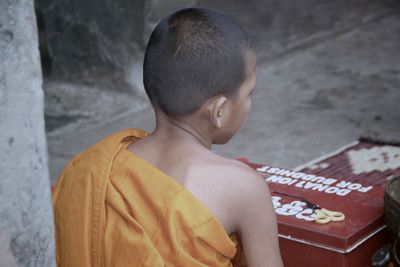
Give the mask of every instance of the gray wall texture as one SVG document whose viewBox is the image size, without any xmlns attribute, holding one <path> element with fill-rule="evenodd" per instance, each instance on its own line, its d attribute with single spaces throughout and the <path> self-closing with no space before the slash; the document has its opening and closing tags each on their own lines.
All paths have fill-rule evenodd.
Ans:
<svg viewBox="0 0 400 267">
<path fill-rule="evenodd" d="M 84 1 L 76 0 L 36 0 L 36 10 L 39 20 L 40 39 L 42 59 L 44 63 L 45 76 L 53 79 L 67 81 L 71 80 L 81 82 L 87 85 L 106 90 L 123 91 L 136 90 L 138 86 L 132 79 L 132 72 L 135 71 L 135 66 L 141 59 L 146 42 L 153 28 L 160 19 L 176 10 L 194 5 L 196 0 L 173 0 L 169 1 L 149 0 L 88 0 Z"/>
<path fill-rule="evenodd" d="M 147 104 L 142 81 L 142 64 L 144 49 L 151 32 L 160 19 L 179 9 L 192 6 L 197 2 L 193 0 L 171 0 L 167 1 L 153 0 L 88 0 L 84 1 L 76 0 L 36 0 L 36 10 L 38 21 L 40 50 L 44 77 L 46 129 L 48 133 L 56 129 L 70 124 L 83 123 L 87 125 L 105 121 L 120 114 L 129 109 L 137 109 Z M 115 103 L 116 98 L 120 99 Z"/>
<path fill-rule="evenodd" d="M 1 0 L 0 5 L 0 266 L 54 266 L 54 240 L 50 188 L 48 176 L 47 152 L 44 128 L 42 79 L 38 47 L 36 20 L 34 11 L 33 0 Z"/>
<path fill-rule="evenodd" d="M 98 88 L 117 90 L 124 90 L 132 87 L 129 83 L 126 72 L 136 59 L 135 57 L 140 47 L 139 43 L 142 39 L 142 31 L 144 20 L 144 1 L 112 0 L 89 0 L 85 1 L 73 0 L 62 0 L 56 1 L 36 0 L 36 9 L 39 20 L 40 39 L 42 58 L 45 62 L 44 68 L 46 77 L 59 80 L 72 80 L 84 83 L 88 85 L 94 85 Z"/>
</svg>

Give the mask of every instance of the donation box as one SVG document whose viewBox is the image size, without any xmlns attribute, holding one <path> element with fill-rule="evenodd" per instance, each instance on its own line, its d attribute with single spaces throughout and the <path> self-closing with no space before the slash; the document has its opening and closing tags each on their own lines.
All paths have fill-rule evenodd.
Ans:
<svg viewBox="0 0 400 267">
<path fill-rule="evenodd" d="M 268 183 L 271 192 L 273 205 L 277 216 L 280 247 L 283 262 L 286 267 L 295 266 L 371 266 L 371 258 L 376 251 L 385 244 L 389 243 L 384 218 L 384 188 L 388 177 L 387 173 L 362 178 L 358 175 L 340 176 L 323 175 L 310 168 L 303 168 L 295 171 L 262 165 L 244 161 L 249 165 L 263 175 Z M 314 204 L 331 211 L 338 211 L 346 215 L 343 221 L 331 221 L 323 224 L 315 222 L 315 213 L 310 203 Z"/>
<path fill-rule="evenodd" d="M 272 202 L 277 216 L 280 248 L 284 266 L 371 266 L 371 257 L 380 247 L 389 242 L 385 229 L 383 201 L 385 180 L 381 177 L 367 183 L 343 177 L 328 177 L 316 175 L 311 172 L 294 171 L 251 163 L 247 163 L 252 167 L 263 174 L 268 184 L 272 197 Z M 322 224 L 315 222 L 315 216 L 314 211 L 308 202 L 329 210 L 342 212 L 345 216 L 344 221 L 332 221 Z"/>
</svg>

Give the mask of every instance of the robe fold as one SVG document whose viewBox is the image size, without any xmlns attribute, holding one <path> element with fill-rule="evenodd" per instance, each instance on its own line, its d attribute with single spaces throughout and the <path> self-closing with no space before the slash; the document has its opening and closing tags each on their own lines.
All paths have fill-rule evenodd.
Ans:
<svg viewBox="0 0 400 267">
<path fill-rule="evenodd" d="M 128 150 L 129 144 L 148 135 L 144 131 L 136 129 L 127 129 L 106 138 L 75 157 L 63 170 L 54 192 L 53 200 L 56 230 L 56 256 L 58 266 L 74 267 L 91 266 L 108 267 L 147 266 L 151 267 L 166 266 L 231 266 L 231 260 L 236 252 L 236 248 L 222 226 L 206 207 L 181 185 L 157 168 Z"/>
</svg>

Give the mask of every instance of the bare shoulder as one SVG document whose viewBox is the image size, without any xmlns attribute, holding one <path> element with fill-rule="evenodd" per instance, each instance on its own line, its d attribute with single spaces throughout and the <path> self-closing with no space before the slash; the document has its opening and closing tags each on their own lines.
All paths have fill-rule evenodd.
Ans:
<svg viewBox="0 0 400 267">
<path fill-rule="evenodd" d="M 218 188 L 218 193 L 217 197 L 225 199 L 225 208 L 232 211 L 230 219 L 236 230 L 238 230 L 242 216 L 239 211 L 245 209 L 254 204 L 258 201 L 258 207 L 267 206 L 271 200 L 268 186 L 264 178 L 258 173 L 246 164 L 237 160 L 217 156 L 209 166 L 213 166 L 210 169 L 211 172 L 209 176 L 213 178 L 209 182 L 215 193 L 215 188 Z"/>
<path fill-rule="evenodd" d="M 279 248 L 276 217 L 271 200 L 270 192 L 267 184 L 263 177 L 247 165 L 238 161 L 228 159 L 220 161 L 220 167 L 223 173 L 223 181 L 230 183 L 224 187 L 226 191 L 224 191 L 225 197 L 230 200 L 228 208 L 232 209 L 232 215 L 230 218 L 235 226 L 235 231 L 239 233 L 241 237 L 245 254 L 248 261 L 248 266 L 282 266 Z"/>
<path fill-rule="evenodd" d="M 238 160 L 224 157 L 217 154 L 212 153 L 212 156 L 209 157 L 209 163 L 213 163 L 214 166 L 217 167 L 225 173 L 236 176 L 244 174 L 250 175 L 254 175 L 258 173 L 251 168 L 251 167 L 244 163 Z"/>
<path fill-rule="evenodd" d="M 230 199 L 230 203 L 234 206 L 236 211 L 235 214 L 238 215 L 231 218 L 238 224 L 237 226 L 239 229 L 243 216 L 242 211 L 248 211 L 258 209 L 268 210 L 272 213 L 270 209 L 271 198 L 268 186 L 263 176 L 256 172 L 256 171 L 246 164 L 237 160 L 228 159 L 224 159 L 219 166 L 221 169 L 220 173 L 223 173 L 223 179 L 227 186 L 225 187 L 227 191 L 225 195 Z"/>
<path fill-rule="evenodd" d="M 252 188 L 259 187 L 265 189 L 265 183 L 262 177 L 245 164 L 236 160 L 225 158 L 215 154 L 207 153 L 188 163 L 189 169 L 185 174 L 185 181 L 184 186 L 196 196 L 219 220 L 225 227 L 228 233 L 237 232 L 238 224 L 236 218 L 238 205 L 242 205 L 241 196 L 244 190 L 251 194 Z"/>
<path fill-rule="evenodd" d="M 224 180 L 230 183 L 229 190 L 231 194 L 235 194 L 235 198 L 237 198 L 241 195 L 254 193 L 254 190 L 260 190 L 268 193 L 267 185 L 262 175 L 258 173 L 248 165 L 242 162 L 237 160 L 220 157 L 218 163 L 216 167 Z"/>
</svg>

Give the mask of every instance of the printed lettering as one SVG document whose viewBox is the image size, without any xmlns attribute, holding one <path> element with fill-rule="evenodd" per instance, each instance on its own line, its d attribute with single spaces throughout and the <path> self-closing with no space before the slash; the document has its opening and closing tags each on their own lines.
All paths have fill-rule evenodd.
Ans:
<svg viewBox="0 0 400 267">
<path fill-rule="evenodd" d="M 308 208 L 307 208 L 295 215 L 297 219 L 299 219 L 309 221 L 314 221 L 315 219 L 315 215 L 313 210 Z"/>
<path fill-rule="evenodd" d="M 337 181 L 337 179 L 329 178 L 326 179 L 326 180 L 321 183 L 328 185 L 331 185 Z"/>
<path fill-rule="evenodd" d="M 303 202 L 299 201 L 293 201 L 293 202 L 289 204 L 285 204 L 280 207 L 276 209 L 275 208 L 276 213 L 281 215 L 288 216 L 296 215 L 297 214 L 303 210 L 302 205 Z"/>
<path fill-rule="evenodd" d="M 339 181 L 341 182 L 335 185 L 338 187 L 343 188 L 347 188 L 347 186 L 351 184 L 351 182 L 341 181 Z"/>
<path fill-rule="evenodd" d="M 277 182 L 280 184 L 286 184 L 290 185 L 296 182 L 297 182 L 297 180 L 289 178 L 284 177 L 283 179 L 283 177 Z"/>
<path fill-rule="evenodd" d="M 353 191 L 350 190 L 348 189 L 340 189 L 335 193 L 339 196 L 344 196 Z"/>
<path fill-rule="evenodd" d="M 348 189 L 353 190 L 357 190 L 361 188 L 363 186 L 361 184 L 357 183 L 353 183 L 347 187 Z"/>
<path fill-rule="evenodd" d="M 301 178 L 304 180 L 306 180 L 308 181 L 316 177 L 315 175 L 311 175 L 309 174 L 304 176 Z"/>
<path fill-rule="evenodd" d="M 304 187 L 306 189 L 310 189 L 315 186 L 317 185 L 317 184 L 309 182 L 308 181 Z"/>
<path fill-rule="evenodd" d="M 338 181 L 337 179 L 320 176 L 298 172 L 292 171 L 287 169 L 283 169 L 274 167 L 262 166 L 256 169 L 258 170 L 256 171 L 272 174 L 271 176 L 265 178 L 266 181 L 270 183 L 277 183 L 282 185 L 293 186 L 297 188 L 302 188 L 304 189 L 322 192 L 329 194 L 335 194 L 339 196 L 345 196 L 353 191 L 365 193 L 373 189 L 373 186 L 364 186 L 359 183 L 354 183 L 342 180 Z M 280 212 L 286 215 L 294 211 L 289 210 L 290 206 L 285 206 L 277 202 L 274 204 L 274 208 L 281 208 Z M 305 219 L 301 217 L 304 215 L 299 215 L 300 219 Z M 293 209 L 298 210 L 298 207 Z M 297 179 L 301 179 L 300 181 Z"/>
<path fill-rule="evenodd" d="M 315 219 L 315 215 L 313 210 L 309 208 L 304 209 L 304 206 L 308 205 L 307 204 L 307 203 L 300 201 L 294 201 L 288 204 L 286 204 L 282 205 L 280 201 L 281 201 L 282 198 L 278 196 L 272 196 L 272 203 L 276 213 L 280 215 L 287 216 L 294 216 L 297 218 L 296 219 L 308 221 L 314 221 Z"/>
<path fill-rule="evenodd" d="M 315 190 L 322 192 L 327 188 L 328 188 L 328 185 L 318 184 L 316 184 L 313 188 L 312 186 L 312 190 L 316 191 Z"/>
<path fill-rule="evenodd" d="M 367 186 L 369 187 L 363 187 L 359 189 L 358 188 L 358 192 L 366 193 L 367 192 L 373 188 L 372 186 Z"/>
<path fill-rule="evenodd" d="M 281 199 L 281 197 L 277 196 L 272 196 L 272 202 L 274 209 L 275 209 L 281 206 L 282 205 L 280 201 Z"/>
<path fill-rule="evenodd" d="M 318 176 L 316 177 L 311 179 L 310 181 L 313 182 L 319 183 L 323 182 L 326 178 L 322 176 Z"/>
<path fill-rule="evenodd" d="M 271 167 L 267 166 L 263 166 L 256 169 L 256 170 L 260 172 L 265 172 Z"/>
<path fill-rule="evenodd" d="M 340 188 L 334 187 L 330 187 L 328 188 L 323 192 L 325 192 L 329 194 L 337 193 L 339 189 Z"/>
<path fill-rule="evenodd" d="M 267 178 L 266 179 L 267 182 L 277 183 L 282 177 L 281 176 L 273 175 Z"/>
<path fill-rule="evenodd" d="M 267 170 L 267 173 L 273 174 L 277 174 L 275 173 L 279 172 L 280 169 L 278 168 L 269 168 L 271 169 Z"/>
<path fill-rule="evenodd" d="M 292 176 L 292 178 L 298 179 L 304 176 L 305 175 L 307 175 L 305 173 L 297 172 L 298 173 L 294 173 Z"/>
<path fill-rule="evenodd" d="M 282 169 L 279 173 L 276 173 L 282 176 L 286 176 L 289 177 L 297 172 L 294 171 L 286 170 Z"/>
</svg>

